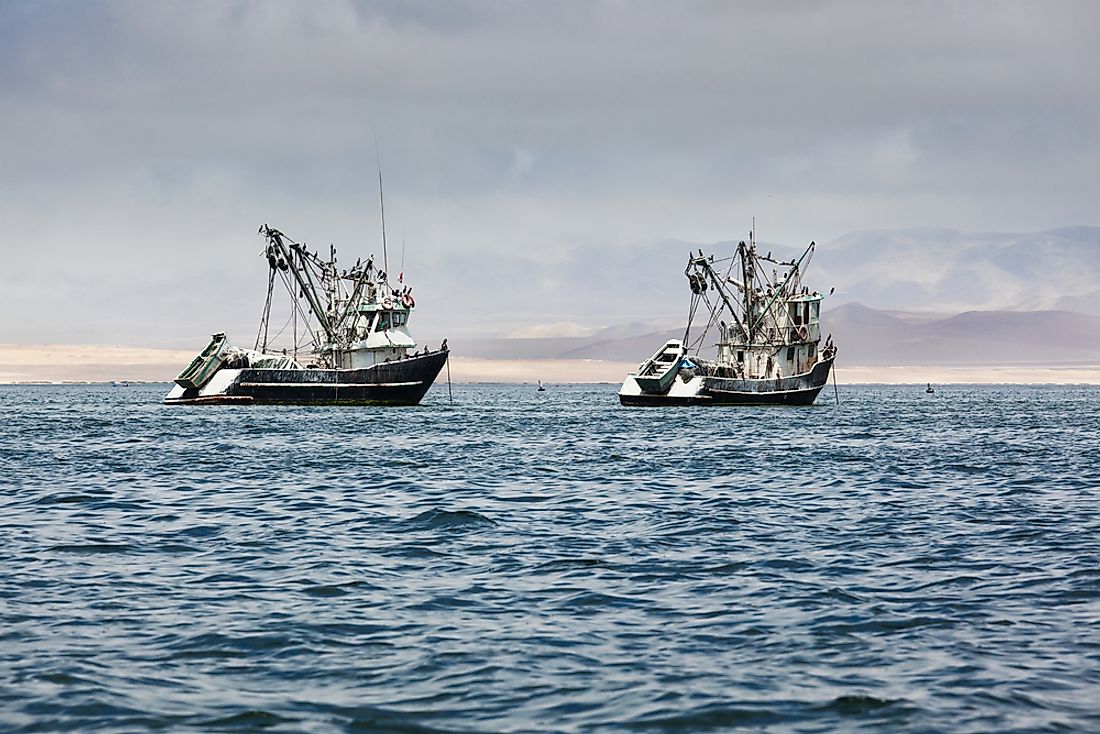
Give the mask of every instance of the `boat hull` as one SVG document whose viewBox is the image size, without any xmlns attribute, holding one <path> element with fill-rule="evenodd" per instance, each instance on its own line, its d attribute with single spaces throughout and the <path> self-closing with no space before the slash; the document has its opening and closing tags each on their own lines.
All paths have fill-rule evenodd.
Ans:
<svg viewBox="0 0 1100 734">
<path fill-rule="evenodd" d="M 620 403 L 625 406 L 741 405 L 811 405 L 827 383 L 833 363 L 833 357 L 816 363 L 809 372 L 778 379 L 741 379 L 710 376 L 695 376 L 686 381 L 679 379 L 662 395 L 647 394 L 638 387 L 632 376 L 628 376 L 619 394 Z"/>
<path fill-rule="evenodd" d="M 187 389 L 177 386 L 164 399 L 165 404 L 188 405 L 225 404 L 326 405 L 418 405 L 448 360 L 448 350 L 438 351 L 377 364 L 367 368 L 346 370 L 320 369 L 222 369 L 201 389 Z"/>
</svg>

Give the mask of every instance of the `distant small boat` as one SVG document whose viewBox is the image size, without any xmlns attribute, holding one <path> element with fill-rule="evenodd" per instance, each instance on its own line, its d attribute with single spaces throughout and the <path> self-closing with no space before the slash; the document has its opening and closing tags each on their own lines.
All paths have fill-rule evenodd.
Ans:
<svg viewBox="0 0 1100 734">
<path fill-rule="evenodd" d="M 645 393 L 654 394 L 661 394 L 666 393 L 680 368 L 680 364 L 685 355 L 686 350 L 683 343 L 678 340 L 670 340 L 650 358 L 640 366 L 638 372 L 634 377 L 638 387 Z"/>
<path fill-rule="evenodd" d="M 112 387 L 127 387 L 129 386 L 127 382 L 112 381 Z"/>
<path fill-rule="evenodd" d="M 925 393 L 929 394 L 933 394 L 935 391 L 931 385 L 930 382 L 927 386 Z"/>
<path fill-rule="evenodd" d="M 538 387 L 537 391 L 545 391 L 545 388 L 542 383 L 540 379 L 538 382 Z"/>
</svg>

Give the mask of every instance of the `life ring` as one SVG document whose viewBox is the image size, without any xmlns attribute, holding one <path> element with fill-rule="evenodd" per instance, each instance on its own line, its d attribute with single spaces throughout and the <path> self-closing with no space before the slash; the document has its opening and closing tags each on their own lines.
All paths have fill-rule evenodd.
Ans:
<svg viewBox="0 0 1100 734">
<path fill-rule="evenodd" d="M 415 301 L 410 293 L 405 293 L 401 299 L 402 304 L 407 308 L 411 308 L 415 306 Z"/>
<path fill-rule="evenodd" d="M 383 308 L 388 310 L 393 308 L 393 299 L 388 296 L 382 301 Z"/>
<path fill-rule="evenodd" d="M 796 333 L 799 339 L 805 341 L 808 337 L 808 332 L 805 326 L 800 326 L 796 328 Z"/>
</svg>

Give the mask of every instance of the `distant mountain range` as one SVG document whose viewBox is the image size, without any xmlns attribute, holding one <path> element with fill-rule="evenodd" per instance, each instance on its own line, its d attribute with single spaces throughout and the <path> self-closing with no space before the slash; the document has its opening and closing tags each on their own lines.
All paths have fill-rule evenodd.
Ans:
<svg viewBox="0 0 1100 734">
<path fill-rule="evenodd" d="M 1100 315 L 1100 227 L 1066 227 L 1042 232 L 1022 234 L 970 233 L 939 229 L 854 232 L 819 248 L 810 270 L 812 282 L 838 288 L 833 302 L 858 302 L 880 309 L 950 312 L 1012 310 L 1016 311 L 1059 310 Z"/>
<path fill-rule="evenodd" d="M 924 365 L 959 365 L 1100 363 L 1100 316 L 1061 311 L 971 311 L 943 318 L 929 319 L 926 315 L 884 312 L 856 304 L 847 304 L 823 313 L 823 329 L 833 334 L 843 361 L 855 365 L 919 364 Z"/>
<path fill-rule="evenodd" d="M 849 365 L 871 366 L 888 365 L 1009 365 L 1100 364 L 1100 316 L 1061 311 L 974 311 L 948 316 L 878 310 L 852 302 L 822 313 L 823 331 L 831 333 L 840 350 L 838 360 Z M 583 337 L 468 339 L 455 341 L 455 355 L 496 359 L 591 359 L 640 363 L 668 339 L 684 337 L 683 329 L 661 330 L 638 322 L 604 329 Z"/>
<path fill-rule="evenodd" d="M 1042 232 L 1018 234 L 961 232 L 943 229 L 917 229 L 856 232 L 819 245 L 808 270 L 807 283 L 824 292 L 836 287 L 825 308 L 856 302 L 881 311 L 920 314 L 925 318 L 974 311 L 1032 311 L 1055 310 L 1100 315 L 1100 227 L 1066 227 Z M 545 335 L 547 326 L 563 324 L 562 336 L 610 324 L 661 323 L 667 328 L 685 316 L 689 294 L 683 272 L 690 250 L 731 256 L 737 247 L 734 241 L 707 244 L 667 240 L 629 247 L 584 247 L 542 256 L 518 252 L 486 260 L 458 254 L 441 260 L 424 273 L 417 286 L 447 308 L 425 301 L 424 320 L 438 334 L 459 338 L 509 334 Z M 798 247 L 760 244 L 783 258 L 800 253 Z M 562 349 L 609 337 L 600 332 L 579 341 L 561 341 Z"/>
</svg>

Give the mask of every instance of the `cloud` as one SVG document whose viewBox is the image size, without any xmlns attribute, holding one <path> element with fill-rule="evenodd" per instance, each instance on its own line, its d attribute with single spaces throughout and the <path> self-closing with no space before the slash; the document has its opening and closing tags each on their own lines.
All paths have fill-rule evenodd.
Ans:
<svg viewBox="0 0 1100 734">
<path fill-rule="evenodd" d="M 311 243 L 357 254 L 379 251 L 376 137 L 383 156 L 390 243 L 406 238 L 409 271 L 423 278 L 462 259 L 496 274 L 494 262 L 517 257 L 539 266 L 581 247 L 624 254 L 655 241 L 711 242 L 739 237 L 754 216 L 765 239 L 795 245 L 864 229 L 921 226 L 1024 232 L 1093 221 L 1098 194 L 1100 51 L 1093 39 L 1100 8 L 1092 3 L 970 3 L 887 4 L 863 2 L 760 4 L 625 2 L 503 3 L 473 2 L 240 2 L 9 2 L 0 7 L 0 221 L 4 226 L 0 305 L 30 314 L 0 334 L 11 340 L 51 328 L 59 340 L 160 339 L 167 330 L 206 332 L 217 315 L 232 324 L 254 319 L 263 279 L 255 228 L 265 221 Z M 586 297 L 562 286 L 558 304 L 511 307 L 509 320 L 587 322 Z M 429 298 L 450 302 L 457 293 L 437 290 Z"/>
</svg>

